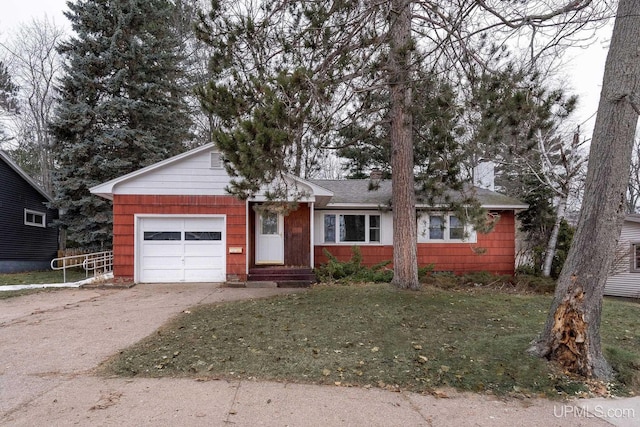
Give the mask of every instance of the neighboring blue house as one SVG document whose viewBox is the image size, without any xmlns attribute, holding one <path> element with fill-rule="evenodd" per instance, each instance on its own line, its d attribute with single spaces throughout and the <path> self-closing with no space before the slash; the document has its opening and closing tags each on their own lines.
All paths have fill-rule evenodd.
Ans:
<svg viewBox="0 0 640 427">
<path fill-rule="evenodd" d="M 52 221 L 58 219 L 58 211 L 48 208 L 47 204 L 52 201 L 51 197 L 47 194 L 4 152 L 0 150 L 0 273 L 18 272 L 49 269 L 51 260 L 57 256 L 58 244 L 58 229 L 51 226 Z"/>
</svg>

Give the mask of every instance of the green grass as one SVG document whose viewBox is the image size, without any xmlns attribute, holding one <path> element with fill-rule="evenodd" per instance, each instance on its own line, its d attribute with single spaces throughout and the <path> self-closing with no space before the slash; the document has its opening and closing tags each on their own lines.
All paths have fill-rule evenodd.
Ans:
<svg viewBox="0 0 640 427">
<path fill-rule="evenodd" d="M 12 285 L 39 284 L 64 283 L 63 277 L 63 273 L 60 269 L 59 271 L 48 270 L 46 271 L 41 271 L 6 274 L 0 274 L 0 286 Z M 86 278 L 85 270 L 78 268 L 73 268 L 66 271 L 66 282 L 75 282 Z"/>
<path fill-rule="evenodd" d="M 106 375 L 161 377 L 237 377 L 328 384 L 370 386 L 428 392 L 441 387 L 454 387 L 461 390 L 506 394 L 554 396 L 580 394 L 588 389 L 583 383 L 555 371 L 546 363 L 525 353 L 529 343 L 541 331 L 550 302 L 550 296 L 510 294 L 484 290 L 444 290 L 431 287 L 419 292 L 398 291 L 385 284 L 372 285 L 317 286 L 303 293 L 267 299 L 198 307 L 187 311 L 136 345 L 123 351 L 103 365 L 102 370 Z M 640 335 L 637 323 L 640 316 L 640 305 L 606 301 L 604 313 L 603 332 L 605 347 L 615 367 L 621 370 L 620 381 L 613 386 L 618 392 L 639 391 Z"/>
<path fill-rule="evenodd" d="M 64 283 L 62 271 L 57 271 L 50 270 L 46 271 L 41 271 L 6 274 L 0 274 L 0 287 L 11 285 L 45 284 Z M 0 300 L 16 297 L 38 292 L 51 291 L 55 289 L 48 289 L 38 288 L 36 289 L 29 289 L 13 291 L 0 291 Z M 86 278 L 85 271 L 79 268 L 75 268 L 67 270 L 66 277 L 66 282 L 75 282 Z"/>
</svg>

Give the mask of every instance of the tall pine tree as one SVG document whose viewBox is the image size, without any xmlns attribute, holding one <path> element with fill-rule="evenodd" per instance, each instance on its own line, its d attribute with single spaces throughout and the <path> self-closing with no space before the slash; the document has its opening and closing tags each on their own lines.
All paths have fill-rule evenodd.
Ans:
<svg viewBox="0 0 640 427">
<path fill-rule="evenodd" d="M 66 60 L 65 72 L 60 84 L 60 105 L 51 126 L 54 137 L 54 150 L 58 169 L 55 176 L 56 204 L 62 210 L 61 225 L 67 229 L 69 241 L 85 247 L 108 247 L 111 243 L 112 212 L 109 202 L 89 194 L 90 187 L 159 161 L 184 151 L 184 143 L 189 137 L 190 120 L 185 99 L 187 90 L 181 65 L 180 40 L 171 24 L 176 10 L 174 3 L 168 0 L 80 0 L 68 4 L 70 11 L 66 13 L 76 36 L 57 47 Z"/>
<path fill-rule="evenodd" d="M 504 43 L 507 38 L 529 37 L 526 62 L 535 62 L 546 52 L 559 47 L 564 37 L 585 26 L 585 19 L 599 11 L 589 0 L 580 1 L 558 8 L 539 0 L 527 2 L 524 8 L 520 2 L 472 2 L 391 0 L 379 2 L 346 1 L 324 2 L 310 1 L 212 0 L 211 13 L 202 16 L 198 34 L 213 49 L 211 68 L 215 73 L 210 84 L 201 91 L 201 101 L 208 112 L 223 119 L 220 147 L 231 162 L 242 191 L 260 187 L 254 167 L 265 168 L 260 175 L 266 182 L 288 165 L 282 159 L 287 159 L 292 150 L 323 137 L 328 141 L 347 126 L 356 127 L 388 126 L 391 165 L 394 249 L 394 285 L 400 288 L 419 289 L 417 265 L 415 194 L 414 88 L 419 64 L 439 75 L 451 76 L 455 85 L 464 84 L 464 72 L 470 64 L 483 63 L 486 52 Z M 303 71 L 305 92 L 315 100 L 312 104 L 291 99 L 275 76 L 293 77 L 297 70 Z M 296 106 L 294 124 L 310 122 L 313 126 L 301 126 L 303 138 L 296 139 L 295 125 L 282 134 L 283 108 L 289 105 Z M 388 111 L 370 110 L 366 93 L 377 93 L 381 87 L 388 91 Z M 263 162 L 261 152 L 272 149 L 275 140 L 278 153 L 275 161 Z M 266 81 L 275 82 L 265 90 L 254 83 Z M 321 135 L 317 139 L 303 137 L 311 133 Z M 221 105 L 233 107 L 221 112 Z M 443 166 L 453 163 L 444 158 Z M 312 108 L 297 108 L 299 103 Z"/>
</svg>

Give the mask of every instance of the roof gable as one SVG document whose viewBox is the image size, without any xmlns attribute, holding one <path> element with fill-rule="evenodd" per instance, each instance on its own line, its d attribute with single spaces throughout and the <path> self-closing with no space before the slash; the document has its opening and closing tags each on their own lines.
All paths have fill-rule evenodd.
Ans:
<svg viewBox="0 0 640 427">
<path fill-rule="evenodd" d="M 159 162 L 105 182 L 90 188 L 91 193 L 95 194 L 108 199 L 113 199 L 113 196 L 116 192 L 116 188 L 125 184 L 133 183 L 143 177 L 159 173 L 164 169 L 168 168 L 177 164 L 186 159 L 197 156 L 212 150 L 215 147 L 210 143 Z"/>
<path fill-rule="evenodd" d="M 214 144 L 210 143 L 168 159 L 95 186 L 90 189 L 92 193 L 111 200 L 115 194 L 179 195 L 221 195 L 228 194 L 226 189 L 232 181 L 218 158 L 214 163 L 212 153 L 218 153 Z M 293 184 L 294 191 L 307 194 L 306 200 L 315 201 L 320 204 L 326 203 L 333 194 L 328 190 L 313 183 L 291 175 L 285 175 L 285 179 Z M 267 185 L 263 190 L 252 199 L 263 200 Z"/>
<path fill-rule="evenodd" d="M 18 176 L 19 176 L 44 197 L 47 201 L 52 202 L 53 200 L 51 196 L 47 193 L 21 168 L 12 160 L 6 152 L 0 150 L 0 157 L 9 167 L 15 171 Z"/>
</svg>

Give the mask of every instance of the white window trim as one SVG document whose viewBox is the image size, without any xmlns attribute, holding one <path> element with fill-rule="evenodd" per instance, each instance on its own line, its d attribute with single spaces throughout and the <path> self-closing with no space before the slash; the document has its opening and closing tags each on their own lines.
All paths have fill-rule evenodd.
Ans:
<svg viewBox="0 0 640 427">
<path fill-rule="evenodd" d="M 44 228 L 46 227 L 46 213 L 33 210 L 30 210 L 25 208 L 24 211 L 24 225 L 37 227 Z M 42 218 L 42 222 L 34 222 L 28 221 L 27 217 L 29 214 L 32 215 L 37 216 Z"/>
<path fill-rule="evenodd" d="M 469 223 L 464 226 L 464 235 L 463 239 L 451 239 L 449 235 L 449 226 L 451 217 L 457 217 L 457 215 L 453 213 L 435 212 L 424 212 L 418 215 L 418 230 L 417 243 L 424 243 L 434 244 L 439 243 L 477 243 L 477 233 Z M 429 234 L 430 216 L 440 216 L 444 218 L 444 239 L 430 239 Z"/>
<path fill-rule="evenodd" d="M 383 238 L 382 216 L 381 213 L 350 212 L 346 211 L 344 212 L 327 212 L 322 215 L 322 235 L 323 245 L 334 245 L 338 246 L 343 245 L 351 246 L 356 245 L 381 245 Z M 340 222 L 338 217 L 342 215 L 363 216 L 365 217 L 365 241 L 340 241 L 339 235 L 340 233 Z M 379 227 L 377 228 L 380 232 L 379 241 L 370 241 L 370 216 L 379 216 Z M 330 215 L 335 216 L 334 234 L 334 241 L 326 241 L 325 218 Z"/>
</svg>

